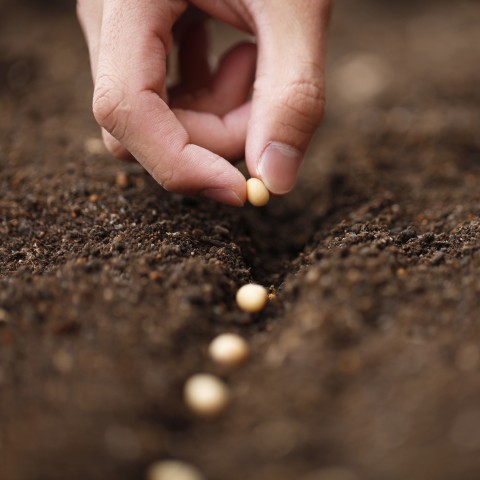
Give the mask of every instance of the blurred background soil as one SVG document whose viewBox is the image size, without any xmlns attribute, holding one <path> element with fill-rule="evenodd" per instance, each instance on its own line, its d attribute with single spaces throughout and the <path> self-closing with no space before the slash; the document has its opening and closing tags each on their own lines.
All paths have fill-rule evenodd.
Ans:
<svg viewBox="0 0 480 480">
<path fill-rule="evenodd" d="M 138 166 L 119 163 L 104 152 L 90 109 L 92 91 L 87 52 L 70 2 L 1 2 L 0 29 L 0 478 L 8 480 L 142 479 L 150 462 L 167 457 L 195 464 L 209 480 L 315 480 L 480 479 L 480 2 L 472 0 L 416 1 L 345 0 L 336 4 L 329 41 L 327 115 L 311 149 L 296 190 L 263 209 L 233 209 L 205 201 L 165 193 Z M 221 418 L 208 422 L 194 419 L 182 405 L 182 386 L 189 374 L 210 371 L 223 377 L 233 391 L 233 403 Z M 206 349 L 214 335 L 228 330 L 246 336 L 253 350 L 249 363 L 238 371 L 224 372 L 207 360 Z M 251 280 L 267 285 L 276 296 L 264 312 L 253 317 L 239 312 L 233 303 L 237 287 Z M 217 27 L 218 46 L 230 35 Z"/>
</svg>

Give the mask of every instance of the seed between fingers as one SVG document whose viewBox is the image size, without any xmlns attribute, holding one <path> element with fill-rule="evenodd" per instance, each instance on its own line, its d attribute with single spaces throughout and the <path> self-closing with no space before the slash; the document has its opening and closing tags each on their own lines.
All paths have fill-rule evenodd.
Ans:
<svg viewBox="0 0 480 480">
<path fill-rule="evenodd" d="M 261 180 L 254 178 L 250 178 L 247 182 L 247 197 L 249 202 L 253 205 L 258 207 L 266 205 L 269 201 L 270 197 L 270 193 Z"/>
</svg>

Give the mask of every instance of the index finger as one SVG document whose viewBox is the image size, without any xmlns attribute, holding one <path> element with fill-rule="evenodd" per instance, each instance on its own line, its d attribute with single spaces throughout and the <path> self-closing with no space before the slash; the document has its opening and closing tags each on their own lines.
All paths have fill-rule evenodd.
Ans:
<svg viewBox="0 0 480 480">
<path fill-rule="evenodd" d="M 232 205 L 243 205 L 246 195 L 246 185 L 244 176 L 225 159 L 203 148 L 191 143 L 188 133 L 167 105 L 164 91 L 166 56 L 171 44 L 170 33 L 174 22 L 183 11 L 187 3 L 151 0 L 144 2 L 133 0 L 105 0 L 100 43 L 96 72 L 93 110 L 98 123 L 123 144 L 126 148 L 166 190 L 190 194 L 199 194 Z"/>
</svg>

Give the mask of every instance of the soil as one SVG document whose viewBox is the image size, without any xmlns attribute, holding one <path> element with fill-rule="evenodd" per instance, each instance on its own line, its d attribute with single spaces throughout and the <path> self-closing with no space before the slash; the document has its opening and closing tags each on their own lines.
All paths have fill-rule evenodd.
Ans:
<svg viewBox="0 0 480 480">
<path fill-rule="evenodd" d="M 11 480 L 142 479 L 150 463 L 163 458 L 181 459 L 197 466 L 209 480 L 315 480 L 478 479 L 480 475 L 480 74 L 480 3 L 473 1 L 390 2 L 349 0 L 336 4 L 329 41 L 327 118 L 315 139 L 295 191 L 263 208 L 236 209 L 164 192 L 138 165 L 122 164 L 103 152 L 90 108 L 92 89 L 86 49 L 70 2 L 4 2 L 0 22 L 0 479 Z M 182 386 L 189 375 L 208 371 L 222 376 L 232 389 L 233 402 L 224 415 L 212 421 L 195 419 L 182 404 Z M 224 371 L 210 362 L 205 352 L 214 335 L 229 331 L 244 335 L 253 350 L 248 364 L 234 371 Z M 264 312 L 253 316 L 240 312 L 233 303 L 237 288 L 250 280 L 268 286 L 273 298 Z"/>
</svg>

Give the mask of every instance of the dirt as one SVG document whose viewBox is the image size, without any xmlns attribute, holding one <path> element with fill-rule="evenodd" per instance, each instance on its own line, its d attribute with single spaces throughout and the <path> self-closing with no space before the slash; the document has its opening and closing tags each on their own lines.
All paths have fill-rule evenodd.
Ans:
<svg viewBox="0 0 480 480">
<path fill-rule="evenodd" d="M 119 163 L 99 148 L 98 131 L 90 111 L 92 89 L 86 50 L 70 2 L 4 2 L 0 23 L 0 478 L 8 480 L 142 479 L 151 462 L 169 457 L 195 464 L 209 480 L 311 480 L 478 479 L 480 474 L 480 130 L 480 29 L 480 5 L 476 1 L 390 2 L 350 0 L 336 4 L 329 43 L 327 116 L 312 146 L 296 189 L 288 197 L 275 199 L 268 207 L 235 209 L 163 192 L 139 166 Z M 224 415 L 208 422 L 194 418 L 182 404 L 182 386 L 189 375 L 208 371 L 222 376 L 232 389 L 233 402 Z M 248 363 L 236 371 L 224 371 L 207 360 L 208 342 L 218 333 L 234 331 L 247 338 L 253 352 Z M 237 288 L 250 280 L 264 284 L 275 297 L 264 312 L 253 316 L 240 312 L 233 303 Z"/>
</svg>

